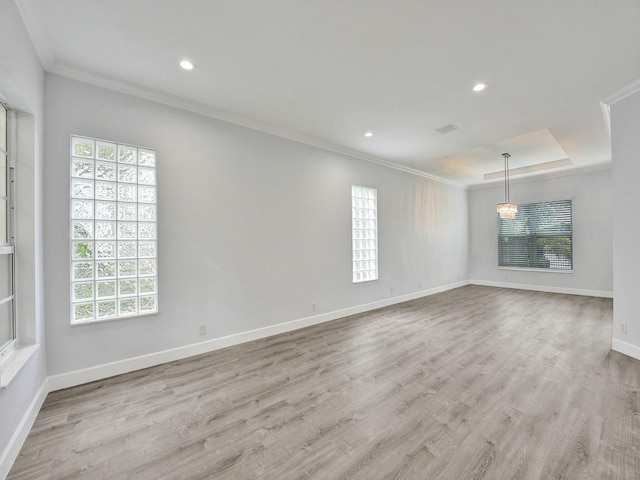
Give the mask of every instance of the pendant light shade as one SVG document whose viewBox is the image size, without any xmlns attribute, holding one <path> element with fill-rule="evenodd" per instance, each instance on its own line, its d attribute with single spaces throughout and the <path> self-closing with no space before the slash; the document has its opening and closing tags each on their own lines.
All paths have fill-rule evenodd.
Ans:
<svg viewBox="0 0 640 480">
<path fill-rule="evenodd" d="M 517 205 L 509 203 L 509 169 L 508 162 L 510 157 L 510 153 L 503 153 L 502 155 L 504 159 L 505 169 L 505 178 L 504 182 L 505 196 L 505 202 L 497 204 L 497 211 L 501 219 L 514 219 L 516 215 L 517 211 Z"/>
</svg>

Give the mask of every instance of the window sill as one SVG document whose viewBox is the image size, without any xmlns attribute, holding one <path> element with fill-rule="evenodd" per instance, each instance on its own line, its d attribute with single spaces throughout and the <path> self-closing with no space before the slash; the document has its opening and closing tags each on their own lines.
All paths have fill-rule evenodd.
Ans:
<svg viewBox="0 0 640 480">
<path fill-rule="evenodd" d="M 12 352 L 7 352 L 7 358 L 4 358 L 0 364 L 0 390 L 5 390 L 38 349 L 40 345 L 36 344 L 35 345 L 31 345 L 15 347 Z"/>
<path fill-rule="evenodd" d="M 525 271 L 536 272 L 551 273 L 572 274 L 574 269 L 569 270 L 557 269 L 535 268 L 519 267 L 497 267 L 501 270 Z"/>
</svg>

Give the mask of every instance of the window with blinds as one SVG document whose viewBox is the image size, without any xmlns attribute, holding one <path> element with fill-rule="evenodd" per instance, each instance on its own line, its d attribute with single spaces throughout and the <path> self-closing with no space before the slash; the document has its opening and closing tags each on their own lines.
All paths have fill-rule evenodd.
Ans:
<svg viewBox="0 0 640 480">
<path fill-rule="evenodd" d="M 502 219 L 498 217 L 498 258 L 500 267 L 528 268 L 569 271 L 573 269 L 572 214 L 572 199 L 542 202 L 526 204 L 519 204 L 515 219 Z"/>
</svg>

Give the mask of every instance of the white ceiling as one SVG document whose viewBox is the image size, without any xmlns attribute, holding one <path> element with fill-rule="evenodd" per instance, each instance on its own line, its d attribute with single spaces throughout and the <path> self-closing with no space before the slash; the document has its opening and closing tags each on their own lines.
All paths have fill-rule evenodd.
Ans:
<svg viewBox="0 0 640 480">
<path fill-rule="evenodd" d="M 628 0 L 208 0 L 15 0 L 46 70 L 180 106 L 262 130 L 469 185 L 489 183 L 503 167 L 502 151 L 510 152 L 515 176 L 558 171 L 569 168 L 596 168 L 611 161 L 609 134 L 600 101 L 640 80 L 640 0 Z M 190 73 L 179 68 L 177 63 L 186 56 L 197 65 Z M 490 85 L 484 92 L 474 93 L 471 87 L 480 80 Z M 443 135 L 434 130 L 451 123 L 459 128 Z M 375 133 L 370 139 L 363 136 L 368 129 Z"/>
</svg>

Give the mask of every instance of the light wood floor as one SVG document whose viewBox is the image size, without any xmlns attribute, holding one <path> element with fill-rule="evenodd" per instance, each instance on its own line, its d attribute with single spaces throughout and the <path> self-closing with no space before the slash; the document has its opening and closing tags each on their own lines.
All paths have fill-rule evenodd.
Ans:
<svg viewBox="0 0 640 480">
<path fill-rule="evenodd" d="M 470 286 L 337 321 L 50 394 L 8 479 L 227 479 L 232 480 L 255 479 L 430 479 L 640 479 L 640 362 L 611 351 L 612 301 L 608 299 Z"/>
</svg>

